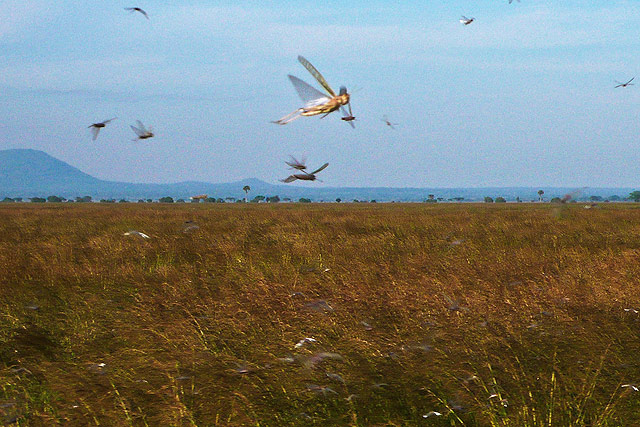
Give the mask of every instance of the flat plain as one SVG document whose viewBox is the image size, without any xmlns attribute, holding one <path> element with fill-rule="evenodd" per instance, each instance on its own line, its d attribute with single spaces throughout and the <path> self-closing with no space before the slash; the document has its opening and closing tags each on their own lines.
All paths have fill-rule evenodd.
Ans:
<svg viewBox="0 0 640 427">
<path fill-rule="evenodd" d="M 640 256 L 640 211 L 637 204 L 605 204 L 586 210 L 583 205 L 517 204 L 183 204 L 6 204 L 0 208 L 0 423 L 24 426 L 77 425 L 128 426 L 293 426 L 298 425 L 409 426 L 436 425 L 498 426 L 628 426 L 640 424 Z M 122 235 L 130 229 L 146 233 L 150 238 Z"/>
</svg>

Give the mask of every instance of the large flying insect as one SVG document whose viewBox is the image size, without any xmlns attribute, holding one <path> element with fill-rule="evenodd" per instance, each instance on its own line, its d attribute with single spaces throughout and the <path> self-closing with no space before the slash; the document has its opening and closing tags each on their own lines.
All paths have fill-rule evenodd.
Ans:
<svg viewBox="0 0 640 427">
<path fill-rule="evenodd" d="M 277 124 L 284 125 L 302 116 L 309 116 L 322 115 L 322 118 L 334 111 L 340 109 L 343 114 L 343 118 L 353 127 L 355 127 L 352 122 L 354 117 L 349 103 L 350 97 L 346 87 L 341 86 L 338 94 L 332 89 L 317 69 L 308 61 L 303 56 L 298 56 L 299 61 L 310 73 L 324 89 L 326 93 L 321 92 L 293 75 L 287 75 L 301 99 L 305 102 L 304 106 L 274 122 Z"/>
</svg>

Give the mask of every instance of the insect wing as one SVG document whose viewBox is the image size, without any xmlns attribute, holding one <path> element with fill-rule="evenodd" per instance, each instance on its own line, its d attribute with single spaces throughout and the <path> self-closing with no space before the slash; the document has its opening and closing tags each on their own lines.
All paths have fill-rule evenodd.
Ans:
<svg viewBox="0 0 640 427">
<path fill-rule="evenodd" d="M 130 125 L 131 129 L 140 137 L 145 135 L 146 133 L 146 132 L 132 125 Z"/>
<path fill-rule="evenodd" d="M 330 99 L 324 94 L 303 81 L 295 76 L 289 75 L 288 77 L 296 90 L 301 99 L 305 102 L 305 108 L 309 108 L 313 107 L 327 103 Z"/>
<path fill-rule="evenodd" d="M 299 61 L 314 77 L 332 97 L 335 97 L 336 95 L 332 88 L 329 85 L 324 78 L 316 68 L 302 56 L 298 56 Z"/>
<path fill-rule="evenodd" d="M 355 128 L 355 125 L 353 123 L 354 118 L 351 111 L 350 104 L 349 106 L 349 111 L 348 111 L 343 107 L 341 107 L 341 110 L 343 114 L 343 120 L 348 122 L 352 128 Z"/>
<path fill-rule="evenodd" d="M 136 122 L 138 126 L 138 130 L 145 134 L 150 132 L 149 131 L 144 125 L 141 121 L 137 120 L 136 121 Z"/>
<path fill-rule="evenodd" d="M 314 171 L 309 174 L 310 175 L 314 175 L 325 169 L 329 164 L 330 163 L 326 163 L 321 166 L 321 167 Z"/>
<path fill-rule="evenodd" d="M 304 157 L 303 157 L 301 161 L 299 161 L 294 157 L 290 155 L 290 161 L 286 161 L 285 163 L 293 169 L 302 170 L 306 169 L 306 164 L 305 166 L 306 161 Z"/>
<path fill-rule="evenodd" d="M 93 126 L 89 129 L 91 129 L 92 136 L 92 140 L 95 141 L 97 139 L 100 129 L 100 128 Z"/>
<path fill-rule="evenodd" d="M 285 183 L 289 183 L 295 181 L 297 178 L 295 176 L 291 175 L 290 176 L 282 180 L 281 181 Z"/>
<path fill-rule="evenodd" d="M 107 124 L 116 119 L 117 119 L 117 117 L 113 117 L 115 118 L 112 118 L 108 120 L 105 120 L 101 123 L 103 124 Z"/>
</svg>

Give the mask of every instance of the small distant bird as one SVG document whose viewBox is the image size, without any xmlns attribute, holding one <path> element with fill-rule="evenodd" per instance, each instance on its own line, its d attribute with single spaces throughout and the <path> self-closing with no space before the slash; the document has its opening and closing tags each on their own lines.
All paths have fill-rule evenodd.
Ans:
<svg viewBox="0 0 640 427">
<path fill-rule="evenodd" d="M 459 21 L 466 26 L 467 25 L 468 25 L 475 21 L 475 18 L 468 18 L 464 16 L 463 15 Z"/>
<path fill-rule="evenodd" d="M 423 415 L 423 418 L 429 418 L 433 416 L 442 416 L 442 413 L 435 411 L 431 411 Z"/>
<path fill-rule="evenodd" d="M 103 122 L 94 123 L 87 128 L 90 128 L 93 136 L 92 139 L 94 141 L 97 139 L 100 129 L 105 127 L 108 123 L 116 119 L 118 117 L 114 117 L 114 118 L 108 120 L 104 120 Z"/>
<path fill-rule="evenodd" d="M 315 339 L 306 337 L 295 344 L 295 348 L 300 348 L 304 346 L 305 344 L 310 343 L 315 343 L 318 341 Z"/>
<path fill-rule="evenodd" d="M 384 115 L 381 119 L 384 123 L 392 129 L 395 129 L 394 125 L 398 125 L 398 123 L 393 123 L 388 119 L 387 115 Z"/>
<path fill-rule="evenodd" d="M 330 163 L 326 163 L 314 171 L 309 173 L 302 169 L 297 169 L 303 172 L 298 174 L 293 174 L 286 178 L 280 181 L 285 183 L 289 183 L 298 180 L 306 180 L 313 181 L 317 180 L 316 174 L 325 169 Z M 305 165 L 299 165 L 300 167 Z M 288 161 L 287 163 L 291 166 Z"/>
<path fill-rule="evenodd" d="M 135 230 L 131 230 L 124 233 L 124 236 L 136 236 L 145 239 L 150 239 L 150 237 L 144 233 Z"/>
<path fill-rule="evenodd" d="M 639 312 L 638 310 L 631 308 L 625 308 L 624 311 L 626 312 L 630 312 L 636 314 L 640 313 Z"/>
<path fill-rule="evenodd" d="M 124 9 L 127 10 L 131 12 L 132 13 L 138 12 L 145 16 L 145 19 L 146 17 L 149 21 L 149 17 L 147 13 L 142 9 L 138 7 L 129 7 Z"/>
<path fill-rule="evenodd" d="M 137 120 L 136 122 L 138 127 L 131 125 L 131 129 L 135 132 L 138 137 L 133 140 L 133 141 L 146 139 L 154 137 L 154 133 L 152 132 L 152 128 L 146 129 L 144 125 L 141 121 Z"/>
<path fill-rule="evenodd" d="M 618 83 L 615 87 L 616 88 L 621 87 L 625 87 L 634 85 L 635 84 L 631 83 L 635 78 L 635 76 L 628 81 L 624 83 L 622 83 L 618 81 L 615 82 Z"/>
<path fill-rule="evenodd" d="M 629 388 L 636 392 L 640 391 L 640 387 L 639 389 L 636 385 L 630 384 L 625 384 L 620 386 L 623 388 Z"/>
</svg>

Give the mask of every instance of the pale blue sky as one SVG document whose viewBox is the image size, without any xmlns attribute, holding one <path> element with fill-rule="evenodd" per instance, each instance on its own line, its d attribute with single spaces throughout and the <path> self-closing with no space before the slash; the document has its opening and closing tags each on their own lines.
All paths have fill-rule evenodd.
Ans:
<svg viewBox="0 0 640 427">
<path fill-rule="evenodd" d="M 633 1 L 567 1 L 559 2 L 490 0 L 437 2 L 341 1 L 199 1 L 170 5 L 156 0 L 95 2 L 94 6 L 78 0 L 2 0 L 0 8 L 0 148 L 39 148 L 101 179 L 137 182 L 170 182 L 190 180 L 226 182 L 254 176 L 272 183 L 289 174 L 284 162 L 289 154 L 308 157 L 309 166 L 331 163 L 321 176 L 324 182 L 305 185 L 454 187 L 459 186 L 633 186 L 638 184 L 640 85 L 614 90 L 615 80 L 625 81 L 640 73 L 640 3 Z M 352 129 L 335 113 L 323 119 L 304 117 L 283 127 L 269 123 L 302 105 L 286 76 L 292 74 L 316 85 L 296 59 L 299 53 L 311 61 L 334 87 L 361 88 L 351 98 L 357 129 Z M 141 142 L 130 141 L 135 136 L 128 126 L 138 119 L 153 127 L 157 137 Z M 118 116 L 93 143 L 88 124 Z M 149 13 L 150 20 L 122 8 L 139 5 Z M 400 125 L 392 131 L 379 120 L 384 113 Z M 461 14 L 477 19 L 467 27 L 458 22 Z"/>
</svg>

